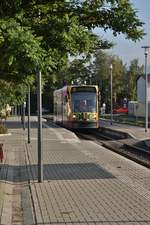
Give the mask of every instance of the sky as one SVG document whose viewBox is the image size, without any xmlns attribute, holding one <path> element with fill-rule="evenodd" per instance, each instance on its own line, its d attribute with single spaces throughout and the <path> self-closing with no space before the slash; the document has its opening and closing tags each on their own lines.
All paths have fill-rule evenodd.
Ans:
<svg viewBox="0 0 150 225">
<path fill-rule="evenodd" d="M 109 41 L 113 41 L 114 44 L 115 42 L 115 46 L 111 49 L 106 51 L 114 55 L 120 56 L 118 57 L 123 60 L 123 64 L 131 65 L 130 64 L 131 60 L 137 58 L 139 59 L 139 63 L 140 65 L 144 64 L 144 49 L 141 48 L 141 47 L 146 45 L 150 46 L 150 0 L 130 0 L 134 6 L 134 7 L 137 11 L 137 15 L 140 19 L 141 21 L 145 23 L 144 28 L 144 30 L 146 34 L 142 40 L 140 41 L 134 42 L 130 40 L 125 39 L 125 36 L 123 35 L 119 35 L 116 37 L 113 36 L 111 32 L 107 32 L 102 33 L 102 32 L 97 30 L 96 33 L 105 38 L 109 40 Z M 148 60 L 148 65 L 150 65 L 150 51 L 149 49 Z"/>
</svg>

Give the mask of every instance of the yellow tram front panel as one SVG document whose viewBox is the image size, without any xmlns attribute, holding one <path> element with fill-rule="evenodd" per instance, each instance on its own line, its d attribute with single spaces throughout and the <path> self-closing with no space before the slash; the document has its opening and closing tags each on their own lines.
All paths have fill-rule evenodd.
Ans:
<svg viewBox="0 0 150 225">
<path fill-rule="evenodd" d="M 97 113 L 93 112 L 80 112 L 76 113 L 72 113 L 72 120 L 75 121 L 96 121 L 97 119 Z"/>
</svg>

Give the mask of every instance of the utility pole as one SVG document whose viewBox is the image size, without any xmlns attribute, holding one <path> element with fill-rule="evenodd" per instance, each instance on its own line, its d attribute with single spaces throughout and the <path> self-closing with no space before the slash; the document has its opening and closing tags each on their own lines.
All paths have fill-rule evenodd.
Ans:
<svg viewBox="0 0 150 225">
<path fill-rule="evenodd" d="M 148 81 L 147 66 L 147 62 L 148 50 L 150 47 L 150 46 L 142 46 L 143 49 L 144 47 L 145 62 L 145 132 L 148 132 L 148 102 L 147 98 L 148 96 L 147 95 Z"/>
<path fill-rule="evenodd" d="M 113 122 L 113 98 L 112 85 L 112 74 L 113 66 L 114 65 L 110 64 L 110 82 L 111 96 L 111 124 L 110 122 L 111 126 Z"/>
</svg>

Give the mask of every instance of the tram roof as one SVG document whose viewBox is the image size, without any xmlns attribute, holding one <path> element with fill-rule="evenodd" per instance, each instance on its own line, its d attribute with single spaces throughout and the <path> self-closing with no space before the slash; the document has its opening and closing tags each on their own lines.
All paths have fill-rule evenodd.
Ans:
<svg viewBox="0 0 150 225">
<path fill-rule="evenodd" d="M 80 85 L 67 85 L 59 89 L 57 89 L 53 92 L 60 92 L 65 91 L 72 88 L 73 87 L 97 87 L 98 89 L 98 86 L 96 85 L 87 85 L 84 84 Z"/>
</svg>

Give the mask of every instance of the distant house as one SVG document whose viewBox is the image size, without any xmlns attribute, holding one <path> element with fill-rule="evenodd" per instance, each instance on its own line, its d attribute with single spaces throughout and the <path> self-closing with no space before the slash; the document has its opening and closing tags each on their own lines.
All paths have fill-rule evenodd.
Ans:
<svg viewBox="0 0 150 225">
<path fill-rule="evenodd" d="M 145 75 L 140 75 L 137 79 L 137 103 L 138 101 L 137 108 L 137 116 L 145 116 Z M 148 74 L 148 81 L 147 94 L 148 108 L 149 118 L 150 116 L 150 74 Z"/>
<path fill-rule="evenodd" d="M 145 75 L 142 75 L 138 77 L 137 82 L 137 98 L 138 102 L 145 102 Z M 147 99 L 150 103 L 150 74 L 148 74 L 148 82 L 147 95 Z"/>
</svg>

